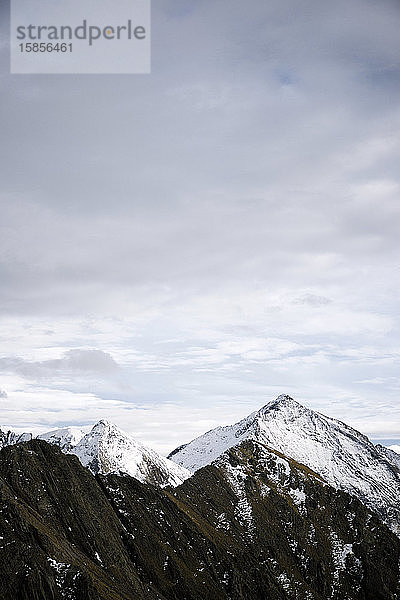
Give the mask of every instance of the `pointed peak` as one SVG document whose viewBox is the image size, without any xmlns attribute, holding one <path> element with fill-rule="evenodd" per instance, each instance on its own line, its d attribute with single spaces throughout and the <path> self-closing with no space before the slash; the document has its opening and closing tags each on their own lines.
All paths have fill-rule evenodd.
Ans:
<svg viewBox="0 0 400 600">
<path fill-rule="evenodd" d="M 98 428 L 102 428 L 106 427 L 107 428 L 114 427 L 114 425 L 109 421 L 105 419 L 102 419 L 100 420 L 94 424 L 93 429 Z"/>
<path fill-rule="evenodd" d="M 107 431 L 117 430 L 118 428 L 114 424 L 109 421 L 105 419 L 101 419 L 93 425 L 92 429 L 89 433 L 93 435 L 94 434 L 101 434 Z"/>
<path fill-rule="evenodd" d="M 128 439 L 135 442 L 135 444 L 140 444 L 129 433 L 121 429 L 115 424 L 105 419 L 101 419 L 95 424 L 87 435 L 90 437 L 104 438 L 115 438 L 128 440 Z"/>
<path fill-rule="evenodd" d="M 297 413 L 307 410 L 304 406 L 299 403 L 287 394 L 280 394 L 276 399 L 271 401 L 259 410 L 257 414 L 258 416 L 262 416 L 273 411 L 280 410 L 284 410 Z"/>
<path fill-rule="evenodd" d="M 299 405 L 299 403 L 295 401 L 292 397 L 286 394 L 282 394 L 278 396 L 273 402 L 277 404 L 292 404 Z"/>
</svg>

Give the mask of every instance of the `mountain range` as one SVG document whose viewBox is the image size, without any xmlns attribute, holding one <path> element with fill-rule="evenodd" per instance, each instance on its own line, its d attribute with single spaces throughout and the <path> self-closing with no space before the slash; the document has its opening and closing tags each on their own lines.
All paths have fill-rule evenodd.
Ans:
<svg viewBox="0 0 400 600">
<path fill-rule="evenodd" d="M 162 486 L 169 485 L 178 485 L 191 475 L 191 472 L 157 453 L 107 421 L 101 420 L 88 432 L 78 427 L 66 427 L 38 435 L 37 438 L 58 446 L 63 452 L 75 454 L 84 466 L 88 467 L 91 472 L 95 474 L 122 473 L 127 474 L 143 482 L 151 483 Z M 4 432 L 0 431 L 0 447 L 14 444 L 32 439 L 33 435 L 29 433 L 17 434 L 11 431 Z"/>
<path fill-rule="evenodd" d="M 395 600 L 400 598 L 400 455 L 388 448 L 373 444 L 368 438 L 343 423 L 306 408 L 284 394 L 232 426 L 219 427 L 174 450 L 166 459 L 105 420 L 97 422 L 91 429 L 68 427 L 35 436 L 0 431 L 0 600 L 328 600 Z"/>
<path fill-rule="evenodd" d="M 399 576 L 400 540 L 356 498 L 327 485 L 321 477 L 307 468 L 258 442 L 247 440 L 222 454 L 214 463 L 201 469 L 177 488 L 165 488 L 143 483 L 128 475 L 93 475 L 77 458 L 42 440 L 34 439 L 28 442 L 7 446 L 0 451 L 0 600 L 362 600 L 393 600 L 400 595 Z"/>
</svg>

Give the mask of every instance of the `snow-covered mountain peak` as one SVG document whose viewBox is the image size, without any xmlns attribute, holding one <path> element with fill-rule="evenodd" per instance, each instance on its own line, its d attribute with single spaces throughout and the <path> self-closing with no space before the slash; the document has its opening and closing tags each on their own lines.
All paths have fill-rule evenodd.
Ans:
<svg viewBox="0 0 400 600">
<path fill-rule="evenodd" d="M 116 425 L 105 419 L 101 419 L 93 425 L 89 433 L 93 436 L 97 436 L 108 435 L 113 433 L 116 435 L 125 435 Z"/>
<path fill-rule="evenodd" d="M 74 448 L 84 436 L 86 432 L 84 429 L 77 427 L 71 426 L 57 429 L 39 435 L 38 438 L 59 446 L 64 452 L 68 452 Z"/>
<path fill-rule="evenodd" d="M 110 422 L 102 419 L 94 425 L 90 432 L 86 434 L 71 452 L 77 456 L 82 464 L 87 467 L 94 473 L 125 473 L 134 477 L 142 482 L 155 483 L 162 486 L 167 485 L 178 485 L 191 475 L 190 471 L 177 465 L 171 461 L 159 455 L 153 450 L 145 446 Z"/>
<path fill-rule="evenodd" d="M 258 419 L 270 418 L 279 415 L 288 417 L 289 419 L 293 419 L 302 414 L 313 412 L 311 411 L 296 401 L 291 397 L 285 394 L 283 394 L 268 403 L 255 413 L 255 418 Z"/>
<path fill-rule="evenodd" d="M 87 467 L 95 474 L 121 473 L 130 475 L 143 482 L 164 486 L 168 485 L 176 486 L 192 475 L 190 471 L 159 455 L 153 450 L 147 447 L 109 421 L 102 419 L 95 424 L 88 433 L 87 428 L 67 427 L 56 429 L 36 436 L 49 443 L 59 446 L 64 453 L 76 455 L 82 464 Z M 5 432 L 0 429 L 0 449 L 6 446 L 28 441 L 34 437 L 31 433 L 18 434 L 10 430 Z"/>
<path fill-rule="evenodd" d="M 124 437 L 124 432 L 118 428 L 115 424 L 112 423 L 107 420 L 102 419 L 94 424 L 91 430 L 87 435 L 91 436 L 93 439 L 96 438 L 108 435 L 112 435 Z"/>
<path fill-rule="evenodd" d="M 345 424 L 302 406 L 290 397 L 282 395 L 234 425 L 217 428 L 208 432 L 176 450 L 169 455 L 174 462 L 194 471 L 212 462 L 224 452 L 245 440 L 255 440 L 307 466 L 320 475 L 334 487 L 343 489 L 356 496 L 376 512 L 395 530 L 400 532 L 400 469 L 393 457 L 394 453 L 380 451 L 367 437 Z"/>
<path fill-rule="evenodd" d="M 114 429 L 118 429 L 116 425 L 105 419 L 101 419 L 92 427 L 92 431 L 95 430 Z"/>
<path fill-rule="evenodd" d="M 280 394 L 276 399 L 272 400 L 265 405 L 261 410 L 266 409 L 281 408 L 285 407 L 292 408 L 296 409 L 298 407 L 305 408 L 290 396 L 286 394 Z"/>
</svg>

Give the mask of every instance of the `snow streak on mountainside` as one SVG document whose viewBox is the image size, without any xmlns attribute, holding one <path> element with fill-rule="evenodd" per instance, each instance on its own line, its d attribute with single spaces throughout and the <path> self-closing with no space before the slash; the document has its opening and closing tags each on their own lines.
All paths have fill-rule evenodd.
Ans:
<svg viewBox="0 0 400 600">
<path fill-rule="evenodd" d="M 94 474 L 99 473 L 105 474 L 112 473 L 125 473 L 134 477 L 142 482 L 153 483 L 163 486 L 168 485 L 177 486 L 192 474 L 191 472 L 171 461 L 159 455 L 151 449 L 144 446 L 109 422 L 102 420 L 96 424 L 90 432 L 83 437 L 71 453 L 76 455 L 82 464 L 90 469 Z"/>
<path fill-rule="evenodd" d="M 178 464 L 194 471 L 212 462 L 226 450 L 248 439 L 260 442 L 304 464 L 319 474 L 329 483 L 335 487 L 346 491 L 357 497 L 380 516 L 395 532 L 400 533 L 400 474 L 399 465 L 392 455 L 375 447 L 365 436 L 345 424 L 304 407 L 288 396 L 282 395 L 259 410 L 232 426 L 220 427 L 210 431 L 172 452 L 169 457 Z"/>
</svg>

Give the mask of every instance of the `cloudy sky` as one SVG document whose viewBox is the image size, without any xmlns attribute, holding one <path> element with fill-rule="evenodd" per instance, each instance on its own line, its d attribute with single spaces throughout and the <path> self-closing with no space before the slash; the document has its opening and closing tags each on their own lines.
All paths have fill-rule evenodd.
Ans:
<svg viewBox="0 0 400 600">
<path fill-rule="evenodd" d="M 400 8 L 398 0 L 248 0 L 152 0 L 152 75 L 9 75 L 8 8 L 2 0 L 0 57 L 1 111 L 0 172 L 0 424 L 18 429 L 43 431 L 66 424 L 89 424 L 106 417 L 163 453 L 216 425 L 233 422 L 282 393 L 288 393 L 304 404 L 349 423 L 375 439 L 400 439 L 399 233 L 400 229 Z"/>
</svg>

